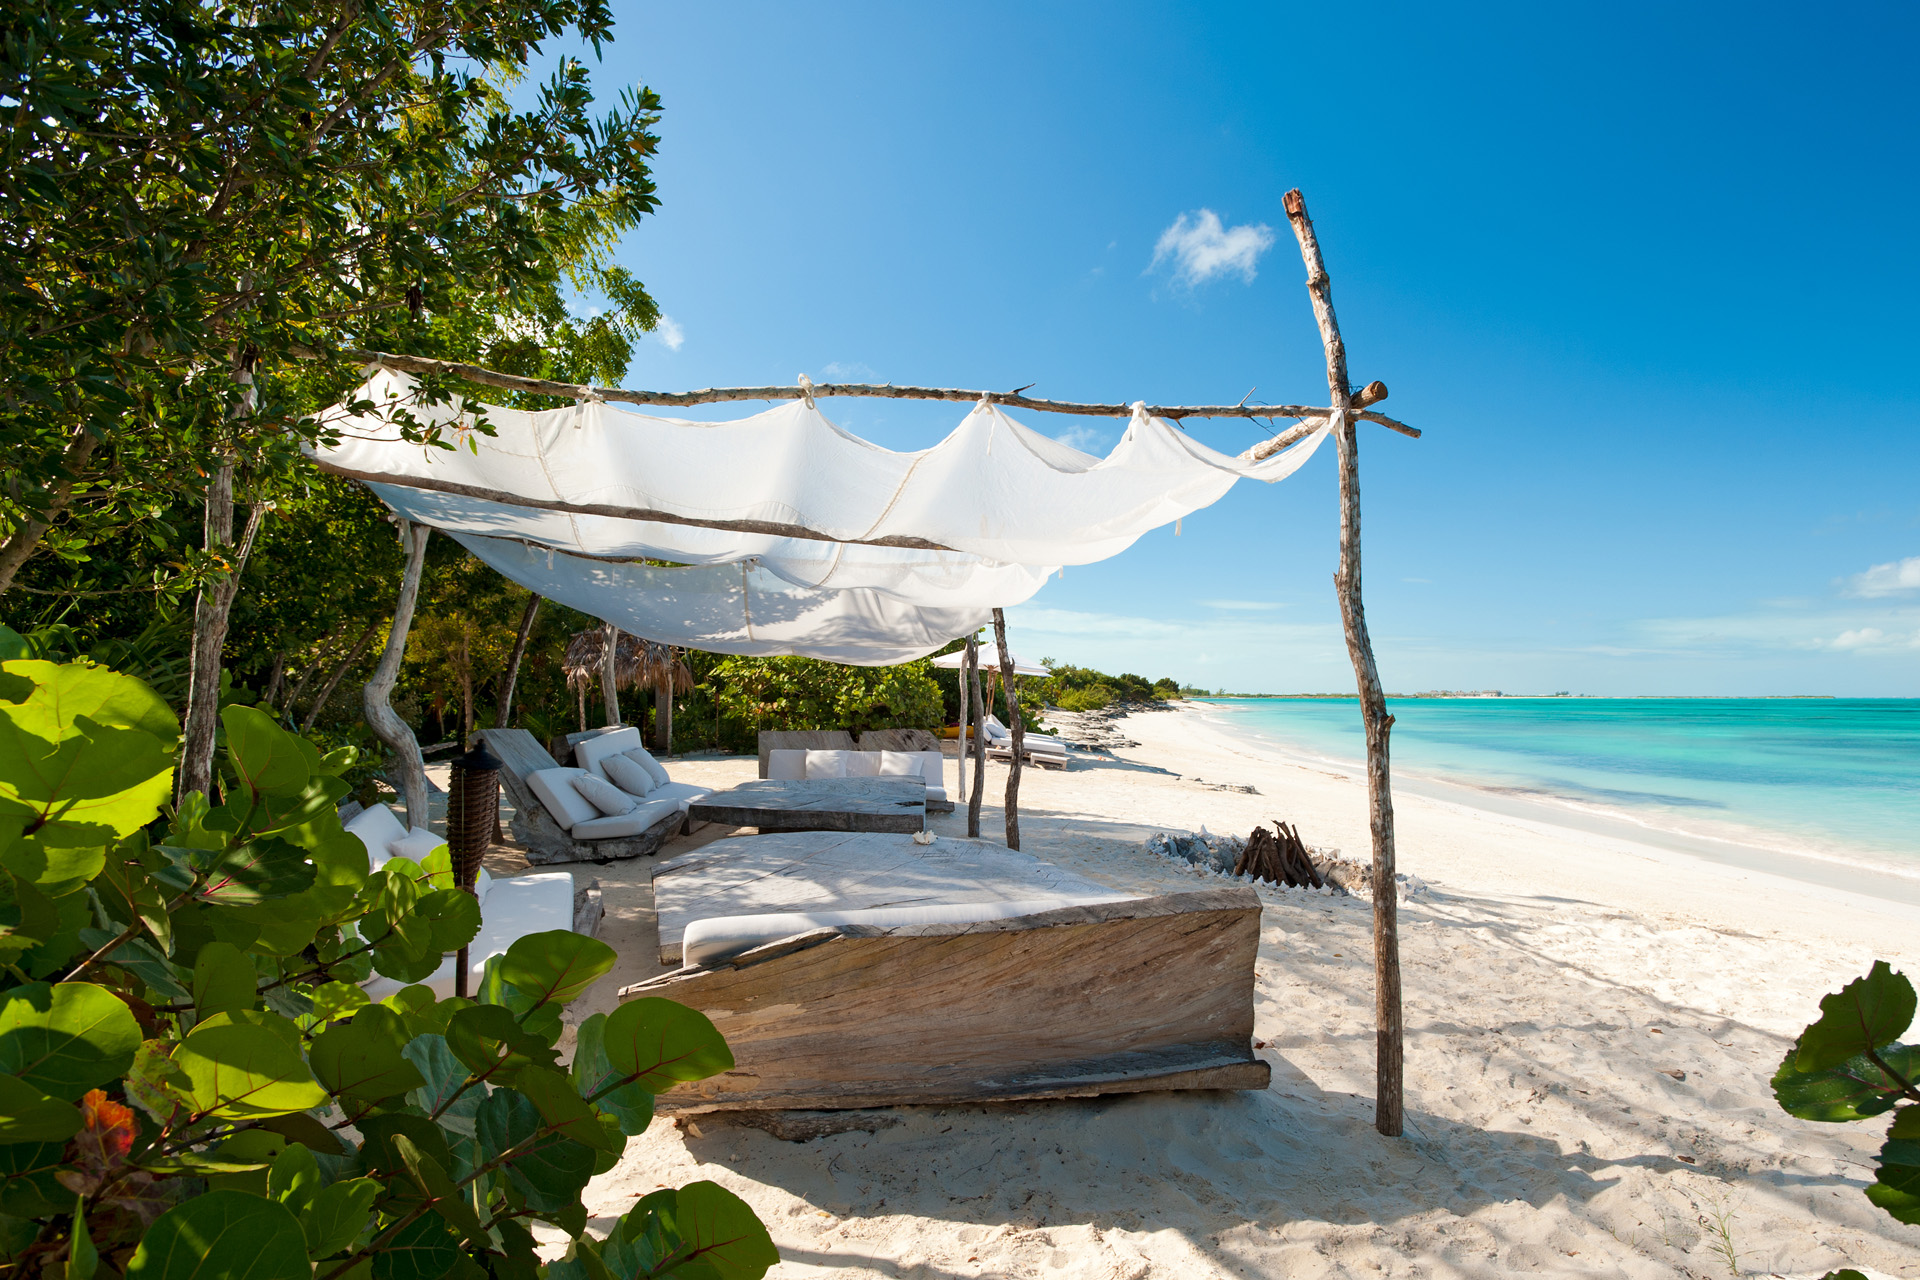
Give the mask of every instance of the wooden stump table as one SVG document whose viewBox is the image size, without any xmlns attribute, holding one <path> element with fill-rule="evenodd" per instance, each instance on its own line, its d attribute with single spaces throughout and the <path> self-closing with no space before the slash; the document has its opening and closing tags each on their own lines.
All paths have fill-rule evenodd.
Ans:
<svg viewBox="0 0 1920 1280">
<path fill-rule="evenodd" d="M 829 831 L 914 833 L 925 826 L 926 790 L 924 780 L 916 777 L 871 777 L 863 778 L 796 780 L 755 780 L 727 790 L 714 792 L 691 805 L 690 818 L 770 831 Z"/>
</svg>

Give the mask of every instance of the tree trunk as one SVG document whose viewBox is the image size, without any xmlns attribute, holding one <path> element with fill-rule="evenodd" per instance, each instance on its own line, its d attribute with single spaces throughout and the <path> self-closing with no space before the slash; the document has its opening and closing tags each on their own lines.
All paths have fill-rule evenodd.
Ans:
<svg viewBox="0 0 1920 1280">
<path fill-rule="evenodd" d="M 522 616 L 514 645 L 508 659 L 497 703 L 495 728 L 508 728 L 519 669 L 543 598 L 537 594 L 531 594 Z"/>
<path fill-rule="evenodd" d="M 967 641 L 967 667 L 975 713 L 970 744 L 975 768 L 968 810 L 968 836 L 977 839 L 980 834 L 980 818 L 983 800 L 985 760 L 985 724 L 986 709 L 982 691 L 979 663 L 979 648 L 977 639 L 970 635 Z"/>
<path fill-rule="evenodd" d="M 223 651 L 232 602 L 237 594 L 241 575 L 266 509 L 266 503 L 254 503 L 238 549 L 233 542 L 233 495 L 234 465 L 230 457 L 223 459 L 210 481 L 204 503 L 203 547 L 211 554 L 227 560 L 226 574 L 197 592 L 190 656 L 190 675 L 181 760 L 176 782 L 176 800 L 196 790 L 212 799 L 215 742 L 218 720 Z M 232 380 L 243 388 L 235 417 L 243 417 L 252 411 L 254 391 L 250 372 L 235 369 Z"/>
<path fill-rule="evenodd" d="M 462 703 L 461 731 L 459 741 L 460 749 L 464 752 L 473 732 L 474 714 L 474 687 L 470 646 L 467 628 L 469 624 L 464 619 L 461 637 L 461 681 Z"/>
<path fill-rule="evenodd" d="M 339 683 L 351 666 L 359 660 L 377 629 L 377 624 L 370 621 L 342 659 L 333 668 L 325 684 L 310 707 L 299 731 L 304 734 L 310 731 L 325 708 Z M 290 717 L 294 708 L 290 699 L 287 710 Z"/>
<path fill-rule="evenodd" d="M 670 671 L 665 678 L 656 684 L 654 692 L 656 745 L 663 757 L 671 755 L 673 722 L 673 677 Z"/>
<path fill-rule="evenodd" d="M 280 695 L 284 689 L 287 652 L 281 650 L 275 652 L 266 687 L 261 699 L 262 703 L 270 713 L 275 712 Z"/>
<path fill-rule="evenodd" d="M 390 698 L 399 677 L 422 574 L 424 559 L 431 530 L 428 526 L 401 523 L 402 538 L 407 550 L 406 564 L 387 642 L 380 661 L 363 690 L 363 710 L 369 726 L 391 753 L 393 772 L 406 807 L 407 826 L 426 828 L 430 823 L 428 792 L 421 751 L 413 732 L 391 707 Z"/>
<path fill-rule="evenodd" d="M 617 726 L 622 723 L 617 687 L 619 629 L 607 622 L 604 627 L 604 638 L 600 680 L 602 687 L 607 726 Z"/>
<path fill-rule="evenodd" d="M 968 765 L 971 748 L 970 720 L 969 677 L 967 662 L 967 650 L 962 650 L 962 662 L 957 673 L 959 711 L 958 722 L 959 731 L 958 772 L 958 789 L 955 796 L 964 798 L 968 793 Z"/>
<path fill-rule="evenodd" d="M 1396 857 L 1389 769 L 1389 735 L 1394 718 L 1388 714 L 1364 615 L 1361 567 L 1361 517 L 1356 434 L 1344 345 L 1331 301 L 1330 282 L 1302 196 L 1297 189 L 1287 193 L 1284 202 L 1308 272 L 1308 285 L 1325 352 L 1339 455 L 1339 483 L 1341 504 L 1340 561 L 1335 577 L 1347 645 L 1358 688 L 1367 747 L 1369 810 L 1373 855 L 1373 928 L 1376 969 L 1376 1129 L 1385 1136 L 1400 1136 L 1404 1125 L 1404 1039 L 1401 974 L 1398 951 Z"/>
<path fill-rule="evenodd" d="M 1018 823 L 1018 792 L 1023 764 L 1024 732 L 1023 718 L 1014 691 L 1014 669 L 1007 643 L 1004 615 L 999 607 L 992 612 L 1000 666 L 1001 686 L 1005 693 L 1005 704 L 1008 711 L 1008 725 L 1011 735 L 1012 756 L 1005 796 L 1006 843 L 1009 849 L 1020 849 Z"/>
<path fill-rule="evenodd" d="M 44 518 L 26 518 L 0 545 L 0 595 L 10 588 L 20 568 L 32 554 L 48 530 L 69 505 L 72 488 L 86 462 L 99 445 L 99 438 L 82 427 L 76 429 L 63 453 L 61 463 L 62 476 L 54 484 L 44 512 Z"/>
</svg>

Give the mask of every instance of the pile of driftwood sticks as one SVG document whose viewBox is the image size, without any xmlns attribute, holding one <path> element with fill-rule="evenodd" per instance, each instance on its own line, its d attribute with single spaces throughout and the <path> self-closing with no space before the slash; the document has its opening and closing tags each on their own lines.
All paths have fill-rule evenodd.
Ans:
<svg viewBox="0 0 1920 1280">
<path fill-rule="evenodd" d="M 1264 827 L 1255 827 L 1233 869 L 1235 875 L 1250 874 L 1257 880 L 1265 880 L 1291 887 L 1322 888 L 1325 883 L 1296 829 L 1276 819 L 1272 832 Z"/>
</svg>

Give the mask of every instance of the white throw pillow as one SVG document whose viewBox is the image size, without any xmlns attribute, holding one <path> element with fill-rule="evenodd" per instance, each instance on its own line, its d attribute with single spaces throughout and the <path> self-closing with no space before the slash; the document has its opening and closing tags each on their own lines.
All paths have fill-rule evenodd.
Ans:
<svg viewBox="0 0 1920 1280">
<path fill-rule="evenodd" d="M 415 828 L 408 835 L 389 844 L 388 851 L 391 856 L 407 858 L 420 863 L 436 849 L 448 842 L 445 837 L 423 828 Z"/>
<path fill-rule="evenodd" d="M 606 780 L 584 773 L 571 781 L 577 792 L 605 817 L 623 817 L 634 808 L 637 802 L 636 798 Z"/>
<path fill-rule="evenodd" d="M 805 777 L 809 780 L 845 777 L 847 751 L 843 750 L 827 750 L 809 749 L 806 753 Z"/>
<path fill-rule="evenodd" d="M 920 761 L 917 753 L 887 750 L 880 753 L 879 777 L 921 777 L 923 772 Z"/>
<path fill-rule="evenodd" d="M 881 752 L 856 751 L 846 753 L 846 778 L 872 777 L 877 776 L 879 767 Z"/>
<path fill-rule="evenodd" d="M 657 786 L 666 785 L 670 780 L 667 770 L 643 747 L 636 747 L 620 753 L 637 763 L 649 773 Z"/>
<path fill-rule="evenodd" d="M 805 775 L 807 752 L 803 749 L 772 749 L 769 753 L 767 776 L 768 780 L 804 780 Z"/>
<path fill-rule="evenodd" d="M 613 785 L 633 796 L 643 798 L 653 791 L 657 785 L 651 773 L 638 762 L 625 754 L 606 757 L 601 763 Z"/>
</svg>

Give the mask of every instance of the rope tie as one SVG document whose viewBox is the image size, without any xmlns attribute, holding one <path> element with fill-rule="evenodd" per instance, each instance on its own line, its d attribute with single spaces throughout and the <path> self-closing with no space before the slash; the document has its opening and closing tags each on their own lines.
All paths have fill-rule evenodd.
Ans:
<svg viewBox="0 0 1920 1280">
<path fill-rule="evenodd" d="M 803 399 L 807 408 L 817 411 L 813 394 L 814 384 L 808 375 L 803 372 L 798 375 L 797 382 L 801 390 Z"/>
</svg>

